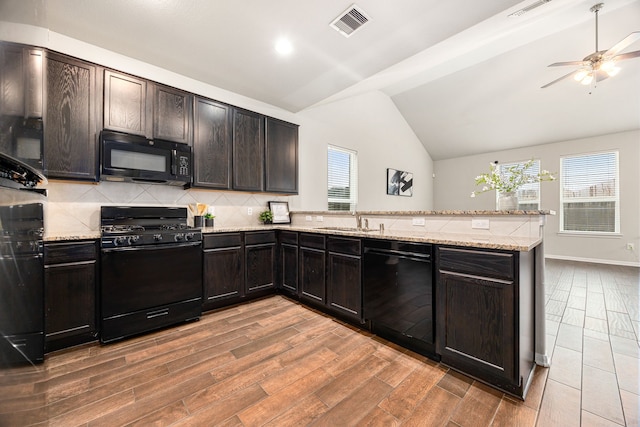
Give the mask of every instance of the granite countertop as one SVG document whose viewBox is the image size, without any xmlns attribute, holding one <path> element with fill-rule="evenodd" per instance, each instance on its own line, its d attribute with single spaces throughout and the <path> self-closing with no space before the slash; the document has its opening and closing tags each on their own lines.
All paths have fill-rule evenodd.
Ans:
<svg viewBox="0 0 640 427">
<path fill-rule="evenodd" d="M 44 242 L 71 241 L 90 240 L 100 239 L 100 231 L 96 230 L 95 231 L 79 232 L 69 232 L 71 233 L 55 232 L 51 233 L 47 232 L 45 233 L 43 238 Z"/>
<path fill-rule="evenodd" d="M 336 227 L 314 227 L 279 225 L 257 225 L 250 226 L 206 227 L 202 228 L 203 234 L 252 231 L 287 230 L 330 235 L 362 238 L 362 237 L 448 245 L 521 251 L 530 251 L 542 242 L 542 238 L 515 237 L 509 236 L 479 235 L 419 231 L 397 230 L 380 230 L 359 231 L 355 229 Z M 100 238 L 99 230 L 79 233 L 45 233 L 44 242 L 91 240 Z"/>
<path fill-rule="evenodd" d="M 436 216 L 440 215 L 445 216 L 453 215 L 464 216 L 487 216 L 491 215 L 500 216 L 509 215 L 513 216 L 522 215 L 526 216 L 537 215 L 554 215 L 557 213 L 553 210 L 450 210 L 428 211 L 361 211 L 359 210 L 355 212 L 362 216 L 371 215 L 394 216 Z M 348 211 L 291 211 L 290 214 L 311 215 L 348 215 L 352 213 Z"/>
<path fill-rule="evenodd" d="M 536 238 L 486 235 L 467 235 L 451 233 L 425 232 L 398 230 L 386 230 L 382 231 L 376 230 L 362 231 L 347 229 L 340 227 L 313 227 L 278 225 L 268 226 L 224 227 L 203 228 L 203 233 L 215 233 L 249 231 L 283 230 L 360 238 L 364 237 L 391 240 L 395 240 L 446 245 L 452 245 L 468 247 L 498 249 L 520 251 L 530 251 L 542 242 L 542 237 Z"/>
</svg>

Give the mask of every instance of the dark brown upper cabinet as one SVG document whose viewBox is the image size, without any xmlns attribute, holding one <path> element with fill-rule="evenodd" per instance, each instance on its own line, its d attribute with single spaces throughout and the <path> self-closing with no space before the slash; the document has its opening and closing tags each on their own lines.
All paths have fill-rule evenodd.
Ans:
<svg viewBox="0 0 640 427">
<path fill-rule="evenodd" d="M 192 102 L 192 95 L 186 92 L 173 88 L 157 84 L 153 84 L 154 102 L 153 125 L 153 138 L 167 140 L 180 143 L 191 144 Z"/>
<path fill-rule="evenodd" d="M 105 70 L 104 77 L 104 128 L 144 136 L 148 138 L 160 139 L 187 144 L 191 144 L 192 102 L 192 95 L 183 91 L 122 73 L 110 70 Z"/>
<path fill-rule="evenodd" d="M 231 189 L 232 167 L 232 108 L 227 105 L 207 99 L 196 97 L 195 102 L 194 137 L 194 187 L 225 189 Z"/>
<path fill-rule="evenodd" d="M 92 64 L 48 51 L 46 65 L 46 108 L 44 132 L 44 171 L 48 178 L 74 179 L 92 181 L 98 181 L 97 116 L 96 93 L 100 92 L 96 78 L 97 67 Z"/>
<path fill-rule="evenodd" d="M 233 111 L 233 169 L 232 173 L 233 179 L 232 183 L 233 189 L 251 191 L 263 191 L 264 187 L 264 116 L 250 111 L 235 108 Z"/>
<path fill-rule="evenodd" d="M 147 82 L 146 80 L 109 70 L 105 70 L 104 75 L 104 128 L 107 129 L 146 136 L 150 136 L 150 132 L 147 128 L 147 117 L 151 115 L 151 105 L 148 105 L 147 98 Z M 148 106 L 150 111 L 147 111 Z"/>
<path fill-rule="evenodd" d="M 294 124 L 289 123 L 269 117 L 267 117 L 265 125 L 266 129 L 265 168 L 265 191 L 272 192 L 298 194 L 298 126 Z"/>
<path fill-rule="evenodd" d="M 43 114 L 43 49 L 0 43 L 0 115 L 5 116 L 17 116 L 27 118 L 42 118 Z"/>
</svg>

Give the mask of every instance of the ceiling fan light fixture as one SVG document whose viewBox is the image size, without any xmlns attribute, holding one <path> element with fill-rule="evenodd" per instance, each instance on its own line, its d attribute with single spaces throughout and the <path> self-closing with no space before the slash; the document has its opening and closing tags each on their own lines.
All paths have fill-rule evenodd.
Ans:
<svg viewBox="0 0 640 427">
<path fill-rule="evenodd" d="M 586 74 L 582 80 L 580 80 L 580 83 L 584 85 L 588 85 L 592 82 L 593 78 L 593 74 L 594 73 L 590 72 Z"/>
<path fill-rule="evenodd" d="M 573 79 L 579 82 L 583 80 L 589 73 L 589 71 L 585 69 L 581 69 L 576 72 Z"/>
<path fill-rule="evenodd" d="M 619 67 L 615 67 L 615 66 L 609 70 L 605 70 L 607 74 L 611 77 L 615 76 L 616 75 L 620 72 L 621 68 Z"/>
</svg>

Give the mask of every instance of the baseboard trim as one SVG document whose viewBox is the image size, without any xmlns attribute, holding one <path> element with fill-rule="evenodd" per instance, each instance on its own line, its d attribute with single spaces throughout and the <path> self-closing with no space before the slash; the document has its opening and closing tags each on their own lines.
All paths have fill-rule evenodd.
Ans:
<svg viewBox="0 0 640 427">
<path fill-rule="evenodd" d="M 635 267 L 640 267 L 640 262 L 627 261 L 609 260 L 590 258 L 576 257 L 568 256 L 556 255 L 545 253 L 545 258 L 551 259 L 571 261 L 588 263 L 592 263 L 613 265 Z"/>
</svg>

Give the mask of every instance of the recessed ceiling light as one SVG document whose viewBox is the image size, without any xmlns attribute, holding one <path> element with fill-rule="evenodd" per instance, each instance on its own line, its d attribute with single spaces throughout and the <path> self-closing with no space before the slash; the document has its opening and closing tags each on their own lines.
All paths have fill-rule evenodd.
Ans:
<svg viewBox="0 0 640 427">
<path fill-rule="evenodd" d="M 279 54 L 283 55 L 287 55 L 292 53 L 293 51 L 293 46 L 290 41 L 284 38 L 282 38 L 277 41 L 275 45 L 275 49 Z"/>
</svg>

